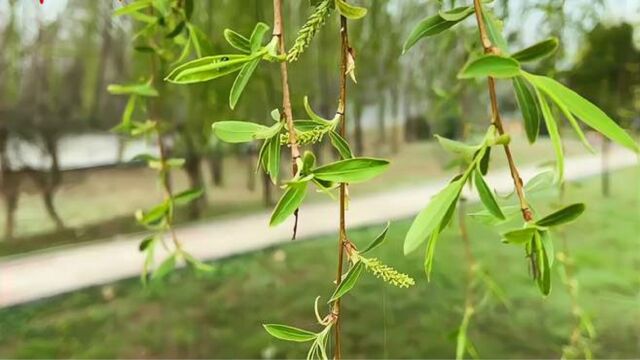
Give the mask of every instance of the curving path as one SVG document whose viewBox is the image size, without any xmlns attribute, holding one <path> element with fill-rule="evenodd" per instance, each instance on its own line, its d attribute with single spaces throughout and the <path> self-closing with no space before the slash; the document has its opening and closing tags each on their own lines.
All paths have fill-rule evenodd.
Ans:
<svg viewBox="0 0 640 360">
<path fill-rule="evenodd" d="M 143 256 L 137 249 L 141 234 L 88 244 L 59 248 L 48 251 L 28 254 L 0 261 L 0 307 L 10 306 L 59 294 L 90 286 L 103 284 L 138 275 L 143 262 Z M 211 260 L 260 249 L 290 240 L 291 223 L 270 230 L 267 226 L 270 211 L 265 211 L 251 215 L 222 219 L 204 223 L 185 226 L 178 229 L 178 234 L 188 252 L 201 259 Z M 402 188 L 396 190 L 354 197 L 351 202 L 348 220 L 349 226 L 358 227 L 382 223 L 390 220 L 408 218 L 416 214 L 445 183 L 447 178 L 440 181 Z M 327 201 L 306 205 L 301 210 L 304 219 L 299 229 L 299 238 L 303 239 L 333 232 L 337 227 L 337 207 L 334 202 Z M 601 158 L 596 155 L 567 158 L 565 164 L 567 181 L 599 174 Z M 627 150 L 612 149 L 610 156 L 610 170 L 638 165 L 638 157 Z M 507 169 L 491 172 L 486 181 L 499 192 L 507 192 L 513 188 Z M 534 175 L 537 169 L 533 166 L 521 168 L 521 175 L 525 181 Z"/>
</svg>

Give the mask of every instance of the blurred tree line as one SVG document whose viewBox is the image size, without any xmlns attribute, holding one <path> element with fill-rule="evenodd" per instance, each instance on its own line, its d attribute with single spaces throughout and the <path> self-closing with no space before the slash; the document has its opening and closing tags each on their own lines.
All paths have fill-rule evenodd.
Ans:
<svg viewBox="0 0 640 360">
<path fill-rule="evenodd" d="M 11 238 L 21 185 L 27 178 L 36 184 L 48 213 L 60 229 L 65 225 L 55 209 L 54 196 L 61 183 L 62 172 L 59 161 L 59 142 L 63 137 L 89 132 L 106 132 L 117 124 L 125 104 L 123 99 L 107 95 L 106 86 L 111 83 L 120 83 L 144 73 L 149 61 L 145 53 L 154 49 L 130 47 L 136 29 L 126 20 L 112 17 L 112 10 L 120 5 L 119 1 L 69 0 L 57 17 L 44 17 L 37 1 L 3 0 L 8 2 L 0 11 L 0 150 L 1 190 L 6 209 L 5 237 Z M 352 92 L 347 119 L 356 154 L 398 152 L 404 142 L 425 139 L 436 133 L 452 138 L 463 136 L 462 121 L 486 124 L 486 92 L 478 90 L 482 83 L 452 81 L 466 60 L 468 48 L 479 48 L 473 26 L 461 26 L 401 57 L 402 44 L 410 28 L 427 13 L 436 13 L 441 4 L 454 7 L 457 1 L 399 0 L 368 0 L 367 6 L 370 12 L 365 21 L 354 23 L 351 35 L 356 48 L 358 86 Z M 550 35 L 585 41 L 574 67 L 574 57 L 561 52 L 541 65 L 549 72 L 559 71 L 578 91 L 628 125 L 637 118 L 640 105 L 639 54 L 633 43 L 631 24 L 590 26 L 600 20 L 597 9 L 603 4 L 573 10 L 571 20 L 565 16 L 572 2 L 568 0 L 542 0 L 515 7 L 507 0 L 495 1 L 500 17 L 523 23 L 529 17 L 544 15 L 547 30 L 536 35 L 541 39 Z M 216 121 L 234 119 L 269 123 L 269 114 L 259 109 L 276 108 L 280 98 L 277 65 L 257 72 L 244 94 L 253 104 L 231 112 L 227 105 L 227 95 L 233 79 L 184 87 L 162 85 L 161 115 L 174 124 L 166 140 L 175 156 L 186 158 L 184 170 L 192 187 L 206 188 L 205 179 L 209 177 L 215 186 L 225 186 L 225 156 L 239 156 L 247 165 L 247 188 L 254 190 L 258 181 L 262 182 L 264 203 L 270 204 L 275 198 L 268 178 L 257 179 L 254 172 L 257 148 L 224 145 L 210 135 L 211 124 Z M 314 108 L 327 117 L 334 113 L 338 77 L 334 70 L 337 66 L 337 17 L 333 16 L 303 60 L 291 66 L 294 115 L 303 116 L 303 97 L 308 96 Z M 195 21 L 204 31 L 215 53 L 233 52 L 220 35 L 225 27 L 247 34 L 257 20 L 270 23 L 271 2 L 262 0 L 202 0 L 196 2 Z M 38 146 L 49 165 L 46 169 L 34 168 L 9 156 L 10 138 Z M 289 45 L 308 14 L 307 1 L 286 1 L 286 39 Z M 206 205 L 204 198 L 190 207 L 191 218 L 198 218 Z M 505 109 L 516 109 L 513 94 L 501 91 Z M 507 27 L 507 35 L 517 43 L 526 30 Z M 176 59 L 166 58 L 161 69 L 168 73 Z M 27 23 L 24 14 L 29 6 L 36 23 Z M 119 152 L 127 145 L 122 141 Z"/>
</svg>

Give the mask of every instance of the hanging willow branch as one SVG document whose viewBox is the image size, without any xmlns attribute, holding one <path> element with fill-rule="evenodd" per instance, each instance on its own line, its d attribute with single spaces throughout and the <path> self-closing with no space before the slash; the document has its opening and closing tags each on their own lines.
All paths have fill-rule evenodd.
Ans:
<svg viewBox="0 0 640 360">
<path fill-rule="evenodd" d="M 280 63 L 280 69 L 282 88 L 283 98 L 282 102 L 283 114 L 288 132 L 288 139 L 291 151 L 292 173 L 294 177 L 298 172 L 298 167 L 297 160 L 301 157 L 295 129 L 293 121 L 293 118 L 288 77 L 288 66 L 285 60 Z M 274 25 L 273 36 L 278 39 L 278 53 L 282 56 L 286 55 L 285 45 L 284 28 L 282 13 L 282 0 L 273 0 L 274 12 Z M 294 216 L 295 218 L 292 239 L 296 239 L 299 216 L 299 209 L 295 209 Z"/>
</svg>

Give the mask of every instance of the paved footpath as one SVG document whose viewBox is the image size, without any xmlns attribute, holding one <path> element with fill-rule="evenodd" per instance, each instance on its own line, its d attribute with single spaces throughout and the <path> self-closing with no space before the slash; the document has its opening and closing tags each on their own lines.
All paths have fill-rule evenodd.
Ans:
<svg viewBox="0 0 640 360">
<path fill-rule="evenodd" d="M 141 234 L 81 245 L 65 247 L 7 259 L 0 261 L 0 308 L 31 301 L 95 285 L 105 284 L 121 279 L 139 275 L 144 258 L 137 248 Z M 178 235 L 187 250 L 199 259 L 213 260 L 260 249 L 288 241 L 291 234 L 291 224 L 287 223 L 272 229 L 268 228 L 269 210 L 251 215 L 216 220 L 204 223 L 185 226 L 178 229 Z M 354 227 L 378 224 L 391 220 L 409 218 L 422 209 L 433 195 L 445 185 L 447 178 L 440 181 L 400 188 L 396 190 L 353 197 L 350 203 L 348 225 Z M 337 227 L 337 207 L 335 202 L 325 201 L 306 205 L 301 208 L 302 219 L 299 230 L 299 238 L 304 239 L 334 232 Z M 601 159 L 596 155 L 567 158 L 565 164 L 566 180 L 574 180 L 599 174 Z M 630 152 L 620 149 L 611 150 L 609 169 L 613 170 L 638 165 L 638 157 Z M 487 179 L 490 186 L 502 193 L 511 191 L 513 185 L 506 169 L 491 172 Z M 533 166 L 521 168 L 521 176 L 525 181 L 540 171 Z"/>
</svg>

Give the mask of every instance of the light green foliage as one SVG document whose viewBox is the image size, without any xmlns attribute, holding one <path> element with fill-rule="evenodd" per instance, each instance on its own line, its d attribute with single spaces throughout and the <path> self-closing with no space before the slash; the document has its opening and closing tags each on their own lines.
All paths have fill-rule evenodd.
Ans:
<svg viewBox="0 0 640 360">
<path fill-rule="evenodd" d="M 546 98 L 552 100 L 571 125 L 580 139 L 588 149 L 592 150 L 578 123 L 576 118 L 622 145 L 637 152 L 640 148 L 631 137 L 606 114 L 581 96 L 551 78 L 532 74 L 522 70 L 520 63 L 540 60 L 554 53 L 558 47 L 558 39 L 551 38 L 521 50 L 509 57 L 507 44 L 502 34 L 502 25 L 488 7 L 481 3 L 482 18 L 490 45 L 497 48 L 484 49 L 493 53 L 470 58 L 458 74 L 460 79 L 476 78 L 512 78 L 518 104 L 522 112 L 528 139 L 532 144 L 538 137 L 541 116 L 544 120 L 556 154 L 556 182 L 562 182 L 564 170 L 564 152 L 558 122 Z M 459 158 L 461 163 L 467 165 L 467 170 L 456 177 L 430 201 L 429 205 L 417 215 L 405 239 L 404 248 L 406 255 L 426 241 L 425 270 L 428 277 L 431 271 L 438 234 L 449 221 L 463 187 L 472 173 L 475 186 L 486 209 L 486 213 L 479 213 L 475 216 L 488 224 L 499 224 L 507 218 L 493 193 L 483 179 L 487 169 L 482 166 L 489 157 L 489 147 L 500 143 L 508 144 L 508 136 L 503 142 L 499 138 L 494 132 L 492 140 L 488 134 L 481 145 L 470 145 L 439 137 L 440 145 Z M 551 220 L 525 224 L 524 229 L 516 229 L 503 234 L 504 241 L 508 243 L 525 244 L 527 254 L 530 258 L 532 269 L 541 291 L 546 295 L 550 290 L 550 268 L 552 264 L 553 254 L 549 246 L 549 235 L 545 227 L 555 223 L 555 216 L 571 221 L 581 214 L 585 207 L 576 205 L 565 210 L 568 215 L 561 214 L 551 216 Z M 422 38 L 439 34 L 464 19 L 473 12 L 473 7 L 455 9 L 427 18 L 417 25 L 405 42 L 405 51 Z"/>
<path fill-rule="evenodd" d="M 151 280 L 160 280 L 166 277 L 180 262 L 184 262 L 197 272 L 209 272 L 214 269 L 210 266 L 202 263 L 183 249 L 173 230 L 174 209 L 176 205 L 185 205 L 203 196 L 203 189 L 189 189 L 174 195 L 168 181 L 170 171 L 184 166 L 184 159 L 176 158 L 169 158 L 163 150 L 162 138 L 167 124 L 159 120 L 164 116 L 151 110 L 155 105 L 150 102 L 156 98 L 162 99 L 163 94 L 154 87 L 153 79 L 163 77 L 159 74 L 152 72 L 143 76 L 150 79 L 146 82 L 123 85 L 111 84 L 107 89 L 112 95 L 130 96 L 123 113 L 121 123 L 112 130 L 131 137 L 156 138 L 160 151 L 160 157 L 144 154 L 136 156 L 135 160 L 145 161 L 148 167 L 157 171 L 158 180 L 162 187 L 164 200 L 159 204 L 146 211 L 140 209 L 136 213 L 136 220 L 153 234 L 144 239 L 138 249 L 146 254 L 141 277 L 144 284 L 147 282 L 150 269 L 154 267 L 155 249 L 160 243 L 167 249 L 164 238 L 168 233 L 171 237 L 174 245 L 167 258 L 156 267 L 151 276 Z M 193 9 L 193 1 L 161 0 L 137 0 L 116 10 L 113 16 L 128 16 L 139 23 L 142 28 L 134 38 L 136 49 L 148 49 L 151 54 L 153 63 L 160 62 L 179 61 L 189 56 L 192 42 L 197 54 L 201 54 L 204 43 L 197 29 L 189 22 Z M 138 114 L 144 114 L 148 118 L 143 121 L 135 119 Z M 187 33 L 188 40 L 184 41 L 182 33 Z"/>
</svg>

